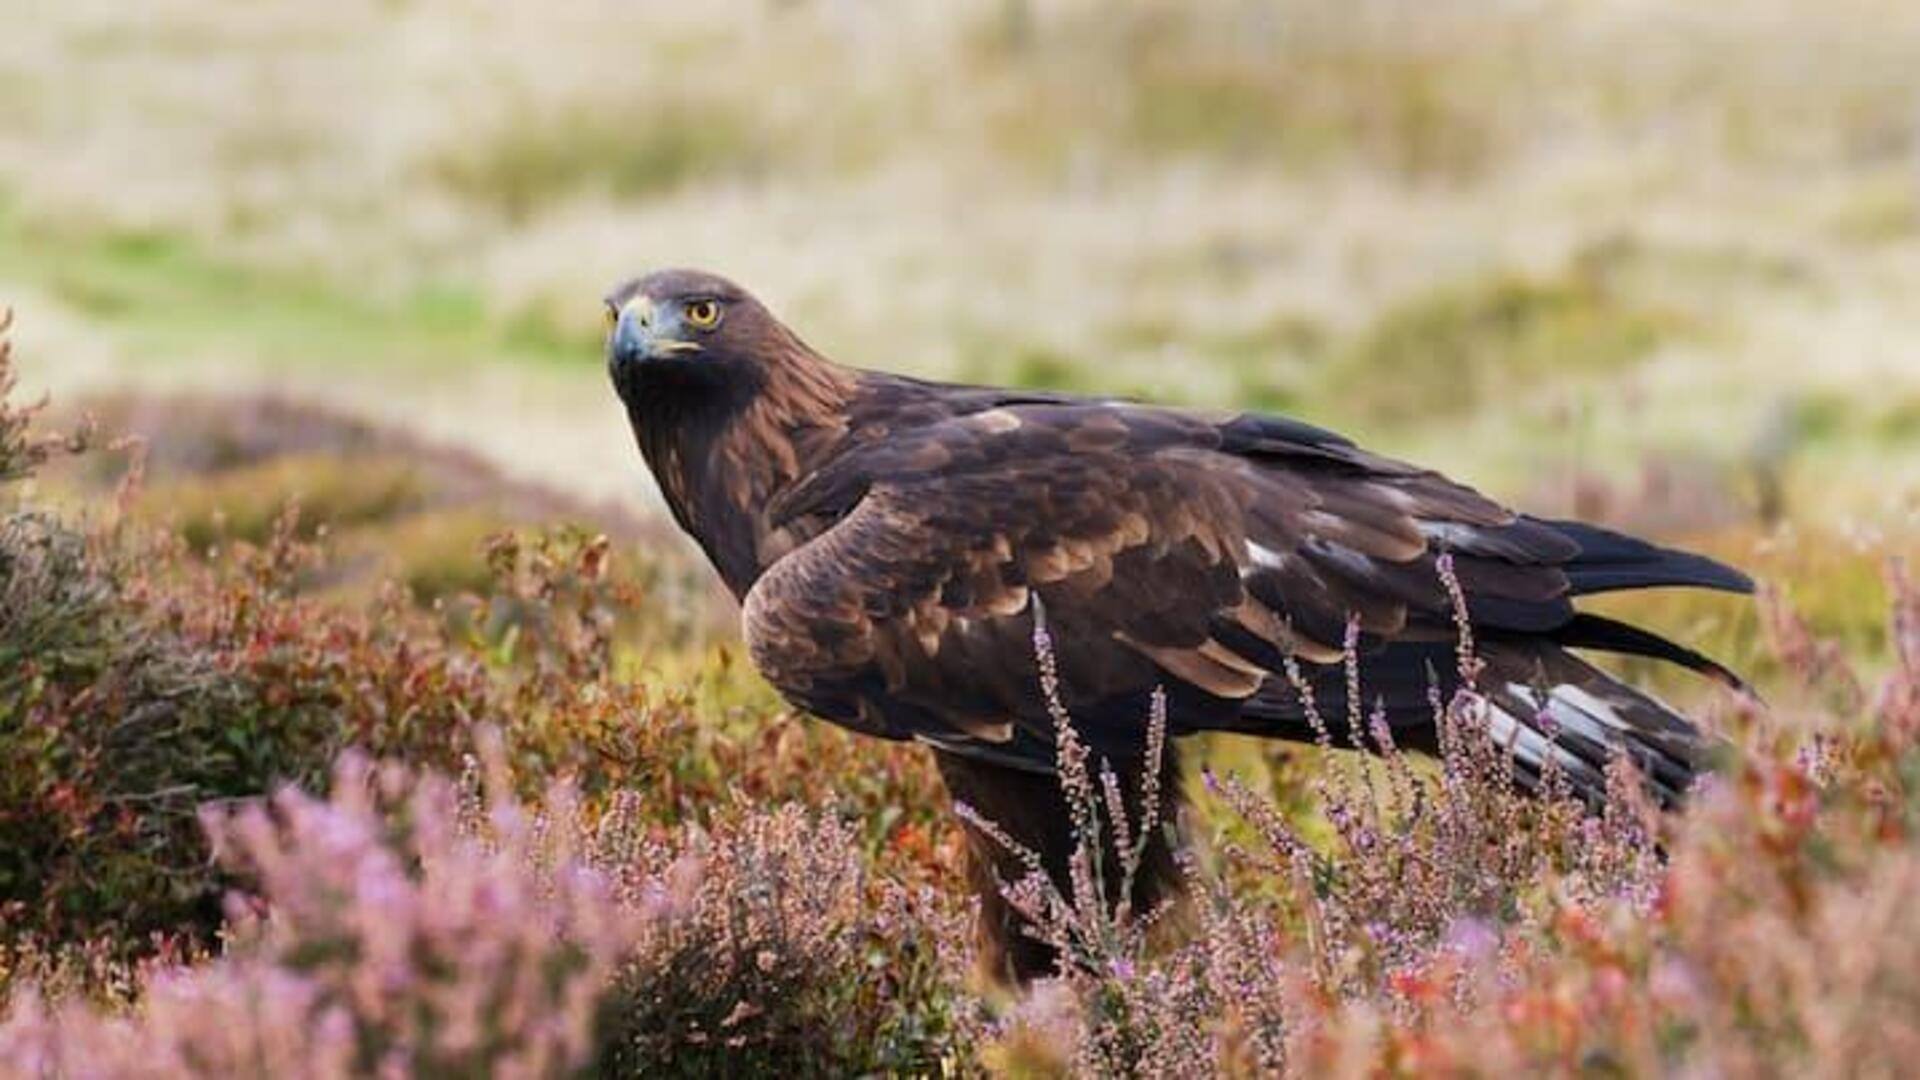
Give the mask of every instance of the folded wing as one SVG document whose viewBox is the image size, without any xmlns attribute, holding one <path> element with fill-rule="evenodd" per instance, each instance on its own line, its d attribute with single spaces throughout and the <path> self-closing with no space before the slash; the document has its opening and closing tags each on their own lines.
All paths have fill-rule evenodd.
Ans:
<svg viewBox="0 0 1920 1080">
<path fill-rule="evenodd" d="M 1301 737 L 1299 707 L 1283 671 L 1293 657 L 1313 681 L 1344 682 L 1338 665 L 1351 632 L 1365 657 L 1366 694 L 1396 725 L 1431 722 L 1428 691 L 1449 679 L 1441 658 L 1454 634 L 1454 602 L 1439 565 L 1448 556 L 1471 623 L 1492 652 L 1547 678 L 1600 675 L 1559 660 L 1561 646 L 1617 648 L 1706 667 L 1709 662 L 1648 633 L 1577 613 L 1571 600 L 1584 592 L 1672 584 L 1744 589 L 1745 579 L 1718 564 L 1583 525 L 1525 518 L 1442 476 L 1372 455 L 1329 433 L 1285 420 L 1247 415 L 1220 421 L 1174 411 L 1105 404 L 1041 403 L 974 413 L 873 442 L 831 464 L 768 510 L 775 523 L 812 537 L 774 564 L 748 594 L 744 624 L 756 664 L 788 697 L 829 718 L 869 732 L 1048 766 L 1050 724 L 1035 689 L 1031 636 L 1037 599 L 1050 622 L 1068 704 L 1097 745 L 1138 742 L 1145 693 L 1160 684 L 1173 696 L 1175 724 Z M 1637 724 L 1666 731 L 1677 717 L 1640 696 L 1612 706 L 1595 744 L 1627 746 Z"/>
</svg>

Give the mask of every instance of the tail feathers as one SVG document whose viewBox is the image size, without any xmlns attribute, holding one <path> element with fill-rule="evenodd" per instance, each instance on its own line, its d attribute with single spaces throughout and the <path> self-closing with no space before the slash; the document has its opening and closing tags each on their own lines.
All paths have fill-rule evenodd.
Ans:
<svg viewBox="0 0 1920 1080">
<path fill-rule="evenodd" d="M 1578 545 L 1580 552 L 1564 566 L 1574 596 L 1645 587 L 1697 587 L 1746 594 L 1754 592 L 1754 583 L 1748 576 L 1709 557 L 1662 547 L 1620 533 L 1579 522 L 1554 520 L 1542 522 Z"/>
<path fill-rule="evenodd" d="M 1573 793 L 1593 806 L 1606 801 L 1606 766 L 1617 756 L 1624 756 L 1644 778 L 1650 792 L 1665 806 L 1680 805 L 1705 763 L 1708 742 L 1691 723 L 1657 699 L 1617 680 L 1584 661 L 1550 645 L 1526 652 L 1490 650 L 1488 669 L 1481 687 L 1489 702 L 1488 729 L 1495 741 L 1511 747 L 1523 782 L 1540 784 L 1551 765 L 1564 777 Z"/>
<path fill-rule="evenodd" d="M 1650 658 L 1670 662 L 1705 676 L 1744 696 L 1753 697 L 1754 691 L 1741 677 L 1720 663 L 1694 650 L 1636 626 L 1583 611 L 1551 634 L 1551 640 L 1564 647 L 1593 649 L 1612 653 Z"/>
</svg>

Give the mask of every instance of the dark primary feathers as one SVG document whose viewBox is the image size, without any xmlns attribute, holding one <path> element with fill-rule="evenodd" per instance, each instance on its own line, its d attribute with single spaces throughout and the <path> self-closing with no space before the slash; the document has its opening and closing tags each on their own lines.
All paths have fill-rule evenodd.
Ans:
<svg viewBox="0 0 1920 1080">
<path fill-rule="evenodd" d="M 1727 566 L 1583 524 L 1526 517 L 1436 473 L 1369 453 L 1337 435 L 1293 420 L 1250 414 L 1222 416 L 1074 396 L 945 385 L 841 368 L 822 359 L 736 286 L 700 274 L 673 272 L 632 283 L 609 297 L 623 328 L 632 309 L 680 311 L 691 300 L 727 297 L 716 330 L 673 328 L 670 347 L 637 332 L 610 358 L 615 382 L 668 502 L 743 602 L 744 630 L 755 664 L 790 701 L 820 716 L 874 736 L 920 740 L 979 768 L 1046 774 L 1053 768 L 1051 724 L 1037 692 L 1031 640 L 1036 603 L 1045 607 L 1069 708 L 1095 748 L 1122 761 L 1138 759 L 1149 692 L 1164 685 L 1176 734 L 1216 728 L 1291 739 L 1312 737 L 1300 699 L 1283 673 L 1289 657 L 1301 664 L 1327 714 L 1344 715 L 1343 647 L 1352 624 L 1361 650 L 1363 706 L 1381 711 L 1402 745 L 1431 745 L 1431 690 L 1453 688 L 1454 607 L 1439 567 L 1448 556 L 1487 667 L 1483 683 L 1524 776 L 1556 757 L 1579 791 L 1597 795 L 1611 754 L 1632 756 L 1664 799 L 1679 799 L 1701 761 L 1702 738 L 1683 718 L 1568 652 L 1576 647 L 1652 656 L 1731 680 L 1711 661 L 1646 631 L 1576 611 L 1575 597 L 1614 590 L 1679 585 L 1747 592 L 1751 582 Z"/>
</svg>

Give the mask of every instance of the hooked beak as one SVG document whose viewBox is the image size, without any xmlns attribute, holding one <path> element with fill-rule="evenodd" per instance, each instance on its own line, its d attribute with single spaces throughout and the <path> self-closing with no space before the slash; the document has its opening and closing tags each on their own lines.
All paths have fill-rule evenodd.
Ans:
<svg viewBox="0 0 1920 1080">
<path fill-rule="evenodd" d="M 680 354 L 699 351 L 703 346 L 678 336 L 678 321 L 661 312 L 649 297 L 637 296 L 621 309 L 608 341 L 608 353 L 611 363 L 617 368 L 645 362 L 666 359 Z"/>
</svg>

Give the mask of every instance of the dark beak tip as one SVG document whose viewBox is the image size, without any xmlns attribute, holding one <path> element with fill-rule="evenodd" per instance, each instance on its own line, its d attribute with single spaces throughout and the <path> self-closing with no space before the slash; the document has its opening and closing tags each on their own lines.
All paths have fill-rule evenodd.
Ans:
<svg viewBox="0 0 1920 1080">
<path fill-rule="evenodd" d="M 610 336 L 607 351 L 610 362 L 617 367 L 628 366 L 644 358 L 647 351 L 647 345 L 641 334 L 637 333 L 631 321 L 623 318 Z"/>
</svg>

